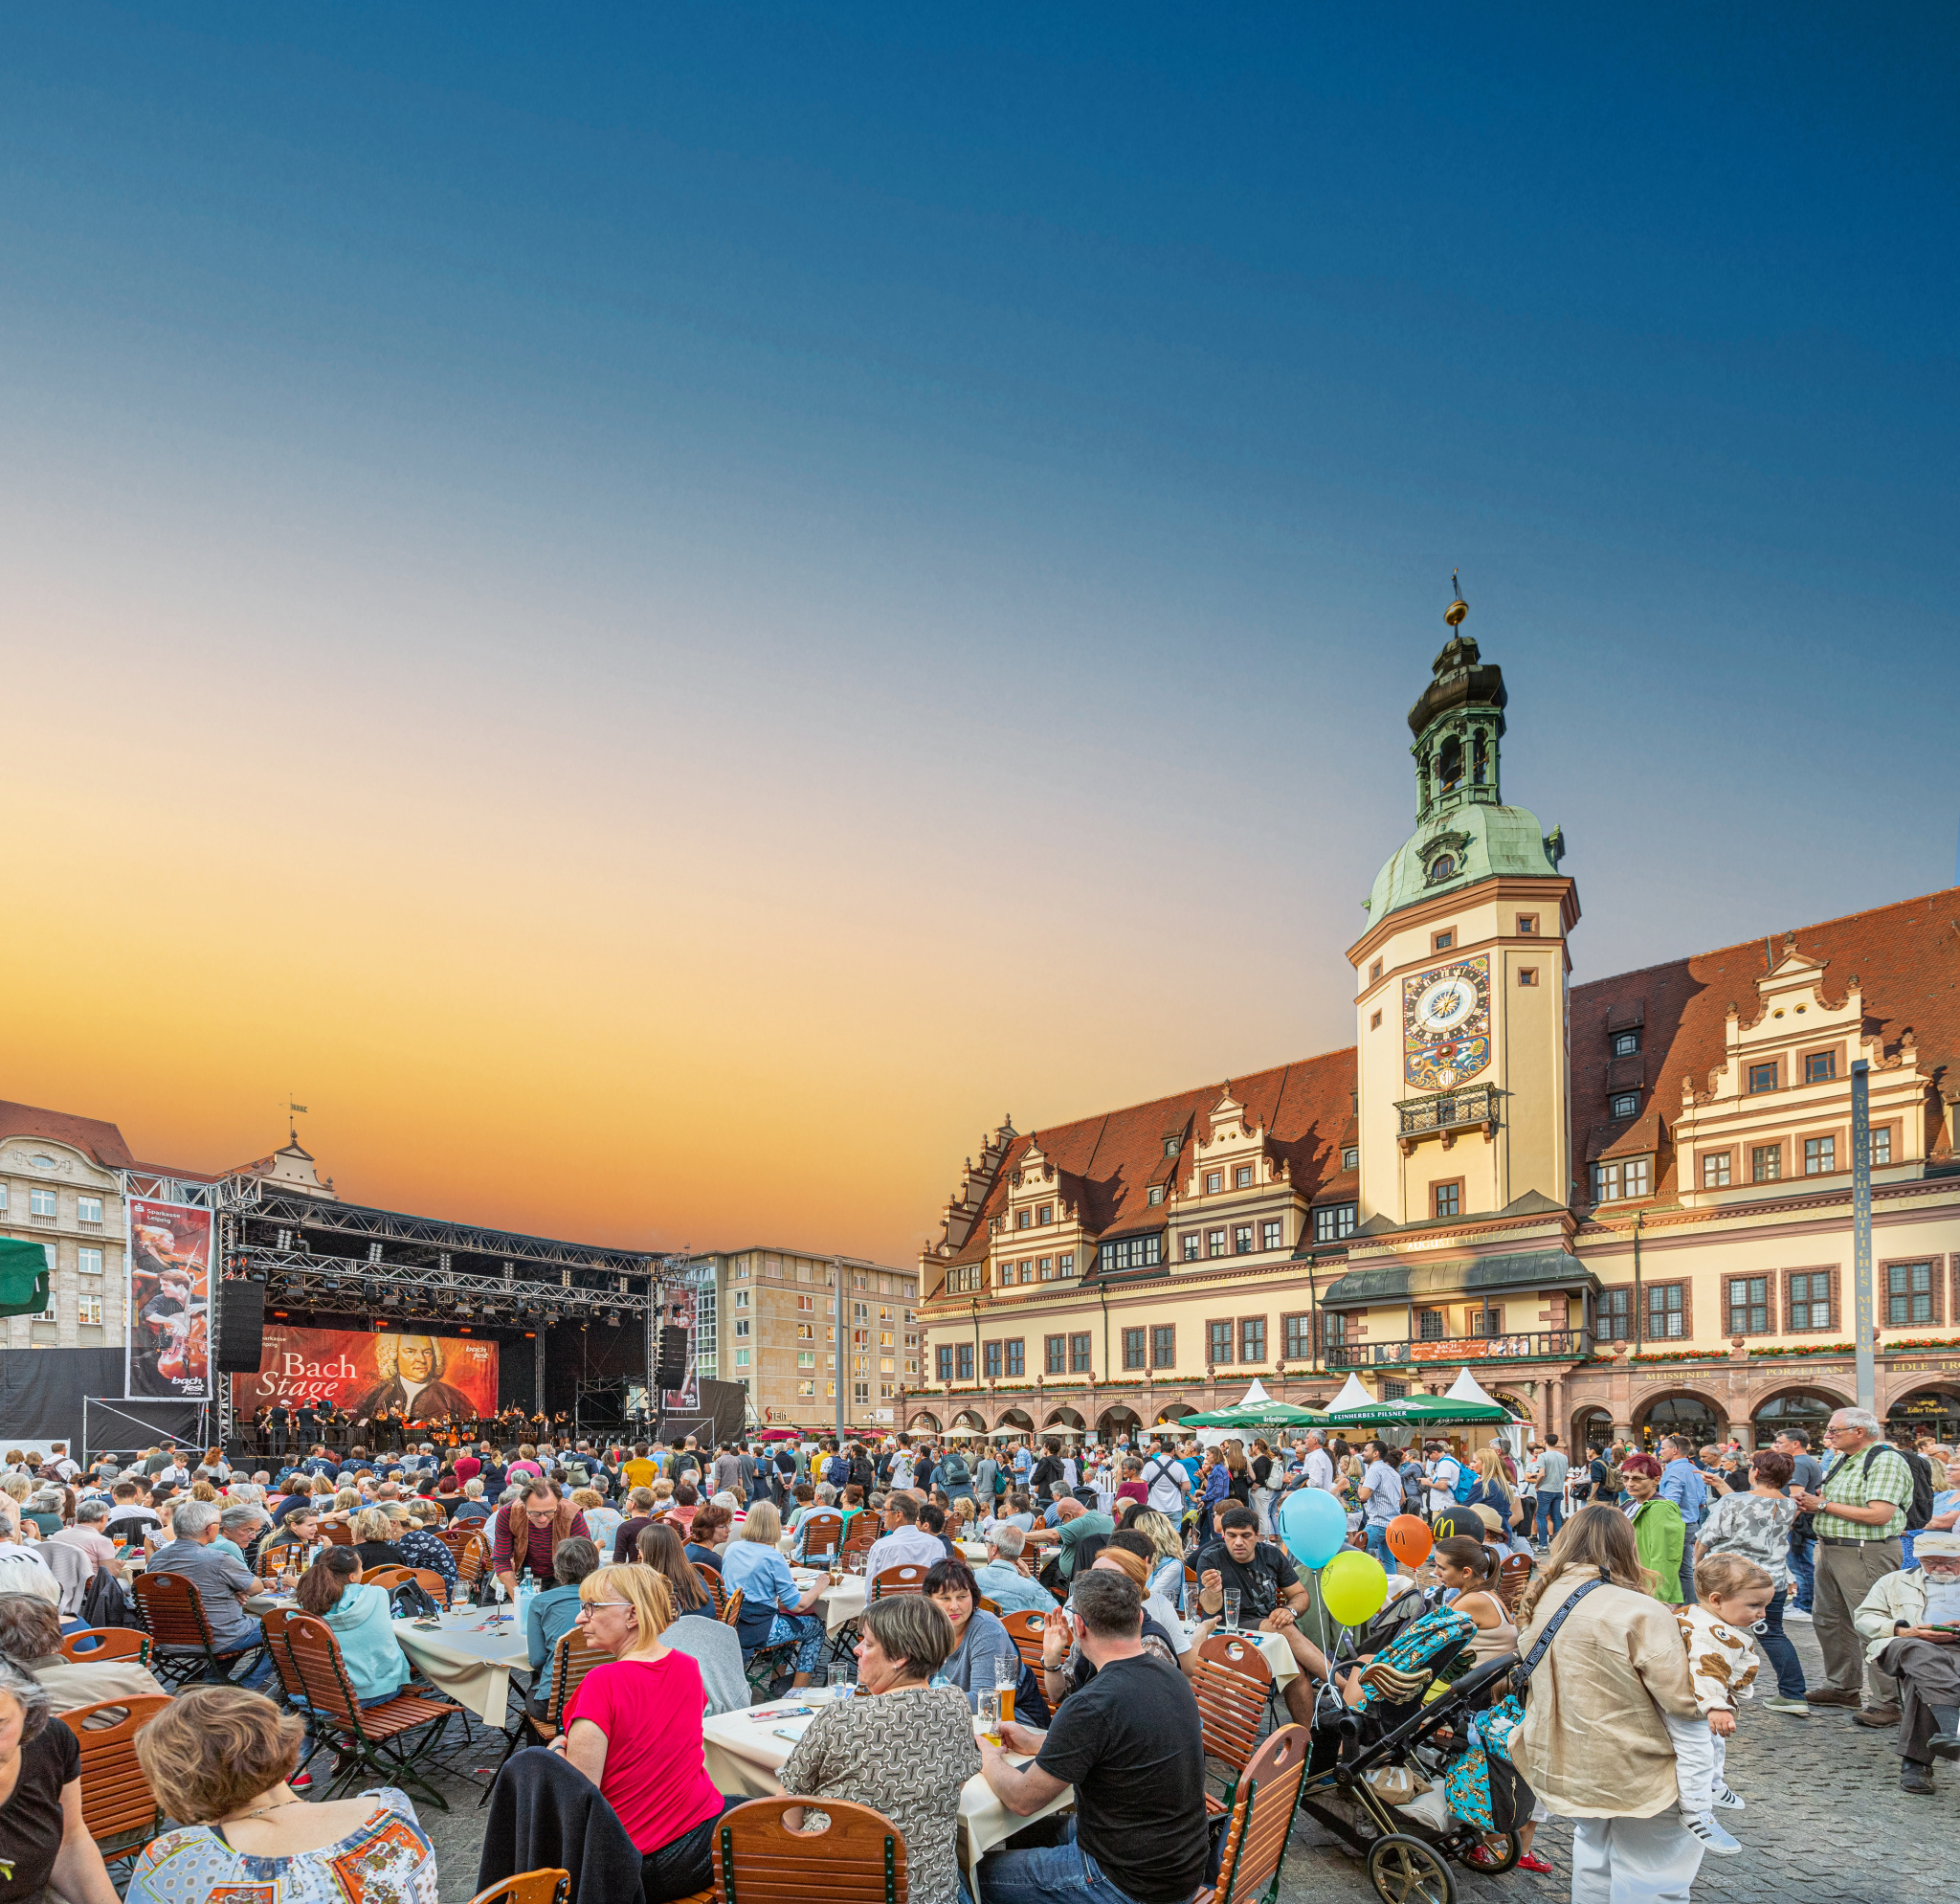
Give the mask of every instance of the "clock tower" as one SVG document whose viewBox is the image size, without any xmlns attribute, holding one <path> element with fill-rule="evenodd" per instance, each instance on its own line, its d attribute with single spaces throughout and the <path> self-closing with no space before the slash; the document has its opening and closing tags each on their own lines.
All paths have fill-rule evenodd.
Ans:
<svg viewBox="0 0 1960 1904">
<path fill-rule="evenodd" d="M 1379 872 L 1368 902 L 1369 929 L 1349 952 L 1356 977 L 1361 1229 L 1377 1235 L 1411 1225 L 1459 1222 L 1570 1202 L 1572 1164 L 1565 998 L 1569 969 L 1567 937 L 1579 916 L 1574 882 L 1559 873 L 1563 835 L 1545 835 L 1532 813 L 1503 802 L 1500 761 L 1507 698 L 1501 668 L 1481 662 L 1478 643 L 1461 630 L 1468 606 L 1459 596 L 1445 615 L 1451 633 L 1409 718 L 1417 777 L 1416 829 Z"/>
</svg>

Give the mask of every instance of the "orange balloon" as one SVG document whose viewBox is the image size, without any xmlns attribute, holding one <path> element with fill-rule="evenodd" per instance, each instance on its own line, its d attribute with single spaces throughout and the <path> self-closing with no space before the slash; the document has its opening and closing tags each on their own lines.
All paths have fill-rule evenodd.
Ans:
<svg viewBox="0 0 1960 1904">
<path fill-rule="evenodd" d="M 1419 1518 L 1411 1514 L 1402 1514 L 1392 1519 L 1387 1528 L 1385 1537 L 1389 1549 L 1398 1559 L 1411 1566 L 1419 1566 L 1431 1552 L 1434 1542 L 1430 1528 Z"/>
</svg>

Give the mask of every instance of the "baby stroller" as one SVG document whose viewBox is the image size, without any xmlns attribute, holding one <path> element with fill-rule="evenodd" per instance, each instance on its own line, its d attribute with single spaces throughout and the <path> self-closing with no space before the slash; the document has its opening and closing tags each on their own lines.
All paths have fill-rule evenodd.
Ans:
<svg viewBox="0 0 1960 1904">
<path fill-rule="evenodd" d="M 1438 1607 L 1405 1627 L 1362 1673 L 1368 1697 L 1360 1708 L 1348 1709 L 1325 1691 L 1300 1805 L 1364 1858 L 1368 1876 L 1383 1904 L 1454 1904 L 1456 1891 L 1449 1861 L 1465 1862 L 1485 1875 L 1510 1870 L 1523 1853 L 1517 1827 L 1530 1812 L 1532 1796 L 1507 1765 L 1485 1760 L 1471 1721 L 1503 1692 L 1516 1657 L 1489 1662 L 1449 1681 L 1443 1693 L 1423 1703 L 1432 1681 L 1459 1668 L 1472 1626 L 1466 1618 Z M 1474 1770 L 1479 1807 L 1488 1809 L 1489 1826 L 1452 1814 L 1441 1830 L 1419 1824 L 1382 1795 L 1379 1775 L 1392 1770 L 1416 1772 L 1437 1786 L 1448 1781 L 1453 1802 Z"/>
</svg>

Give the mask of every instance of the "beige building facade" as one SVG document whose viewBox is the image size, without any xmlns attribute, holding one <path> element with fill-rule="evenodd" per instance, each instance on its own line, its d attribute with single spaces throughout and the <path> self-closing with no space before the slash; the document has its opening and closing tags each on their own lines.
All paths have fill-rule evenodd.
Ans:
<svg viewBox="0 0 1960 1904">
<path fill-rule="evenodd" d="M 0 1104 L 0 1234 L 41 1244 L 53 1268 L 49 1310 L 35 1316 L 14 1316 L 0 1323 L 0 1344 L 16 1350 L 39 1347 L 112 1348 L 123 1342 L 124 1212 L 122 1171 L 133 1162 L 115 1125 L 20 1104 Z"/>
<path fill-rule="evenodd" d="M 1023 1135 L 1008 1121 L 984 1137 L 947 1205 L 941 1240 L 921 1257 L 926 1362 L 900 1415 L 916 1428 L 1145 1427 L 1237 1398 L 1251 1378 L 1303 1404 L 1326 1400 L 1351 1372 L 1383 1398 L 1445 1387 L 1462 1365 L 1540 1428 L 1580 1441 L 1811 1426 L 1853 1397 L 1851 1124 L 1855 1065 L 1868 1079 L 1879 1404 L 1901 1426 L 1960 1427 L 1960 1164 L 1953 1148 L 1960 1058 L 1960 889 L 1574 986 L 1569 944 L 1582 917 L 1561 834 L 1502 797 L 1505 684 L 1461 630 L 1462 604 L 1412 716 L 1417 825 L 1377 876 L 1349 960 L 1356 1042 L 1348 1048 Z"/>
<path fill-rule="evenodd" d="M 918 1382 L 921 1361 L 917 1271 L 791 1248 L 759 1245 L 715 1254 L 714 1346 L 702 1348 L 702 1373 L 744 1387 L 756 1426 L 835 1427 L 838 1382 L 843 1379 L 846 1426 L 889 1431 L 897 1422 L 900 1391 Z M 840 1331 L 844 1372 L 839 1376 Z"/>
</svg>

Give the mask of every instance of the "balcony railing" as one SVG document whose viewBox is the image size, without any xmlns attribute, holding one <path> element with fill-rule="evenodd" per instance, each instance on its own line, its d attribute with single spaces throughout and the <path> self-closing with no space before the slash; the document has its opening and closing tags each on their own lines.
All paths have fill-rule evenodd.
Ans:
<svg viewBox="0 0 1960 1904">
<path fill-rule="evenodd" d="M 1554 1331 L 1486 1336 L 1447 1337 L 1327 1345 L 1324 1358 L 1328 1369 L 1498 1360 L 1571 1360 L 1592 1354 L 1592 1337 L 1584 1331 Z"/>
<path fill-rule="evenodd" d="M 1481 1085 L 1444 1094 L 1398 1102 L 1401 1134 L 1407 1136 L 1463 1128 L 1494 1121 L 1498 1115 L 1498 1089 L 1491 1085 Z"/>
</svg>

